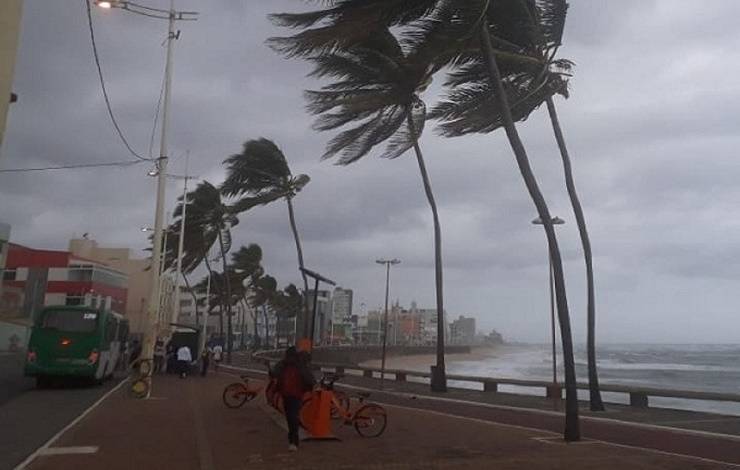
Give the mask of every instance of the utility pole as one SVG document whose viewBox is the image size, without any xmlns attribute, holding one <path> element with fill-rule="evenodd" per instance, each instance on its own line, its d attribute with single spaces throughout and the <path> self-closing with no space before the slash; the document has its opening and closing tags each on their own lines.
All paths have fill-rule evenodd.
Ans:
<svg viewBox="0 0 740 470">
<path fill-rule="evenodd" d="M 393 265 L 399 264 L 400 260 L 394 258 L 393 260 L 381 259 L 376 260 L 376 264 L 382 264 L 386 266 L 386 275 L 385 298 L 385 305 L 383 327 L 382 347 L 381 368 L 381 376 L 380 389 L 383 390 L 385 372 L 386 358 L 386 351 L 388 327 L 388 313 L 389 291 L 389 282 L 390 266 Z"/>
<path fill-rule="evenodd" d="M 180 307 L 180 278 L 182 275 L 182 261 L 184 245 L 184 237 L 186 221 L 187 195 L 189 175 L 188 171 L 189 163 L 189 150 L 186 155 L 186 159 L 185 174 L 183 178 L 184 182 L 182 201 L 182 208 L 178 247 L 174 300 L 174 306 L 172 313 L 171 323 L 175 323 L 179 319 Z"/>
</svg>

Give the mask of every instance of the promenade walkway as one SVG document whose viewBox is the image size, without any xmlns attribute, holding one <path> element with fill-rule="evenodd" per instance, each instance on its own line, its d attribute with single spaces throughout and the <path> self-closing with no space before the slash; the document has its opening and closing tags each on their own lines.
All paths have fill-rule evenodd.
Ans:
<svg viewBox="0 0 740 470">
<path fill-rule="evenodd" d="M 499 412 L 483 409 L 472 415 L 468 410 L 445 404 L 444 409 L 417 405 L 421 401 L 401 398 L 394 404 L 390 393 L 378 398 L 386 403 L 390 421 L 386 433 L 375 439 L 361 438 L 349 426 L 336 429 L 340 441 L 304 441 L 298 453 L 289 453 L 282 421 L 260 398 L 236 410 L 227 409 L 221 402 L 222 388 L 236 378 L 228 373 L 218 373 L 205 378 L 193 377 L 183 380 L 173 377 L 156 377 L 153 396 L 150 400 L 138 400 L 127 397 L 125 385 L 113 392 L 93 410 L 32 458 L 26 468 L 55 470 L 89 468 L 110 470 L 123 469 L 185 470 L 288 469 L 552 469 L 703 469 L 740 468 L 740 442 L 715 440 L 716 449 L 736 445 L 736 452 L 722 451 L 715 460 L 642 449 L 588 439 L 591 428 L 584 429 L 587 439 L 580 443 L 564 444 L 558 433 L 529 426 L 525 417 L 520 425 L 497 423 Z M 674 435 L 665 432 L 663 439 L 674 439 Z"/>
</svg>

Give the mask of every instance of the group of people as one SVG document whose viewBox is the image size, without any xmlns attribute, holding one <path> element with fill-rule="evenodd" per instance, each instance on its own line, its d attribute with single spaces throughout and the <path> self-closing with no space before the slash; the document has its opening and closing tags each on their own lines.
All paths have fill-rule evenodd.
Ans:
<svg viewBox="0 0 740 470">
<path fill-rule="evenodd" d="M 156 339 L 153 354 L 153 373 L 177 373 L 182 378 L 186 378 L 195 362 L 191 348 L 186 345 L 177 346 L 171 341 L 166 342 L 161 338 Z M 201 375 L 205 376 L 212 361 L 216 370 L 223 358 L 223 347 L 218 343 L 210 343 L 203 351 L 200 356 L 201 364 Z M 142 346 L 139 340 L 135 339 L 125 349 L 125 363 L 132 367 L 140 357 L 142 353 Z"/>
</svg>

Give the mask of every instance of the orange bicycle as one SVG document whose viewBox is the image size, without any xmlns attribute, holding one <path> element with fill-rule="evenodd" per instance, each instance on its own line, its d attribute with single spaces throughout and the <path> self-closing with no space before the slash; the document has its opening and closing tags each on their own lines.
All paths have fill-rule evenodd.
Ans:
<svg viewBox="0 0 740 470">
<path fill-rule="evenodd" d="M 223 402 L 227 407 L 232 409 L 241 407 L 245 403 L 252 400 L 257 397 L 264 387 L 260 386 L 255 388 L 250 388 L 249 383 L 249 377 L 246 375 L 241 375 L 242 382 L 238 382 L 232 383 L 226 386 L 223 392 L 222 397 Z"/>
<path fill-rule="evenodd" d="M 337 419 L 342 419 L 344 425 L 352 425 L 360 436 L 367 437 L 378 437 L 385 431 L 387 424 L 387 414 L 384 408 L 378 404 L 364 402 L 371 395 L 367 393 L 359 393 L 353 396 L 358 400 L 357 406 L 353 408 L 350 395 L 343 392 L 334 390 L 334 383 L 343 376 L 330 373 L 325 373 L 319 383 L 320 388 L 331 393 L 331 417 Z M 304 400 L 301 413 L 301 422 L 307 422 L 308 416 L 304 417 L 304 412 L 310 412 L 313 394 Z"/>
</svg>

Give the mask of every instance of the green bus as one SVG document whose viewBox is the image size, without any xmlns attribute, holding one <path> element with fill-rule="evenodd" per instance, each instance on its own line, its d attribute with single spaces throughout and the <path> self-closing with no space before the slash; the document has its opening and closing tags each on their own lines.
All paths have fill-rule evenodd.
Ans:
<svg viewBox="0 0 740 470">
<path fill-rule="evenodd" d="M 52 378 L 67 377 L 87 378 L 97 384 L 112 376 L 121 357 L 128 335 L 128 321 L 118 314 L 107 310 L 81 306 L 50 306 L 42 309 L 35 320 L 29 341 L 24 375 L 36 378 L 38 387 L 45 387 Z"/>
</svg>

